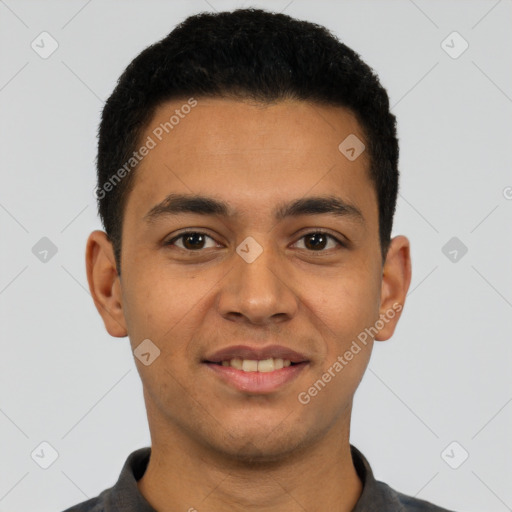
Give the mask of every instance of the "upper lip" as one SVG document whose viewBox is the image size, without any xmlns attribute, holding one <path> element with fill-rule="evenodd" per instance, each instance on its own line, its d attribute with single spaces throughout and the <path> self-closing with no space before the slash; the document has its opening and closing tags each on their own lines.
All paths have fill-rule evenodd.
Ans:
<svg viewBox="0 0 512 512">
<path fill-rule="evenodd" d="M 253 347 L 246 345 L 237 345 L 224 348 L 212 353 L 204 358 L 202 362 L 208 362 L 219 363 L 226 360 L 230 360 L 236 358 L 251 360 L 263 360 L 273 358 L 287 359 L 294 363 L 298 363 L 308 361 L 307 356 L 281 345 L 269 345 L 265 347 Z"/>
</svg>

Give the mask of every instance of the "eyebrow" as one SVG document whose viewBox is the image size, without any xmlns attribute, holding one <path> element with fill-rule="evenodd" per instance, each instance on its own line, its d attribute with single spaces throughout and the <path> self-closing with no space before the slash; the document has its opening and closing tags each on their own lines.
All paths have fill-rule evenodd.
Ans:
<svg viewBox="0 0 512 512">
<path fill-rule="evenodd" d="M 236 218 L 238 214 L 229 204 L 221 200 L 202 195 L 186 194 L 170 194 L 161 202 L 150 209 L 143 218 L 146 222 L 151 223 L 163 217 L 177 215 L 184 213 Z M 279 205 L 273 211 L 273 216 L 279 221 L 286 218 L 307 215 L 329 214 L 338 217 L 347 217 L 364 224 L 364 217 L 360 209 L 337 196 L 331 195 L 327 196 L 318 196 L 302 198 Z"/>
</svg>

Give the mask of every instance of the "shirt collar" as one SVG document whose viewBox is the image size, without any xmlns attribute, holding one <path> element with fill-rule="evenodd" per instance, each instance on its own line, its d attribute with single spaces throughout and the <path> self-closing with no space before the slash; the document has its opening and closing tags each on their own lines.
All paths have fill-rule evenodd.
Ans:
<svg viewBox="0 0 512 512">
<path fill-rule="evenodd" d="M 127 512 L 156 512 L 139 491 L 137 482 L 143 475 L 148 464 L 151 452 L 150 446 L 133 451 L 128 457 L 123 467 L 117 482 L 111 489 L 106 498 L 105 512 L 120 510 Z M 379 510 L 379 512 L 400 512 L 404 510 L 395 491 L 386 484 L 376 480 L 368 462 L 361 452 L 350 444 L 351 453 L 354 465 L 363 487 L 362 493 L 352 512 L 365 512 L 369 510 Z"/>
<path fill-rule="evenodd" d="M 363 486 L 362 493 L 352 512 L 366 512 L 369 510 L 379 510 L 379 512 L 402 512 L 404 509 L 395 491 L 386 484 L 375 479 L 373 472 L 367 460 L 361 452 L 351 444 L 350 447 L 354 466 Z"/>
</svg>

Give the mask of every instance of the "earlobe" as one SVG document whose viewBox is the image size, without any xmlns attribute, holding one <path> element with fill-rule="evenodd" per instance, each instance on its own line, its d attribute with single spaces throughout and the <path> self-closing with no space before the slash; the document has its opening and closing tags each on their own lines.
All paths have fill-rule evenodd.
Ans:
<svg viewBox="0 0 512 512">
<path fill-rule="evenodd" d="M 112 337 L 127 337 L 127 330 L 122 306 L 120 282 L 116 267 L 112 244 L 104 231 L 96 230 L 89 235 L 86 248 L 86 268 L 89 287 L 94 303 L 103 320 L 106 329 Z"/>
<path fill-rule="evenodd" d="M 384 341 L 390 338 L 393 334 L 404 306 L 406 296 L 410 285 L 411 275 L 410 242 L 405 236 L 400 235 L 392 239 L 389 248 L 383 268 L 381 292 L 380 313 L 381 325 L 384 324 L 374 339 L 378 341 Z"/>
</svg>

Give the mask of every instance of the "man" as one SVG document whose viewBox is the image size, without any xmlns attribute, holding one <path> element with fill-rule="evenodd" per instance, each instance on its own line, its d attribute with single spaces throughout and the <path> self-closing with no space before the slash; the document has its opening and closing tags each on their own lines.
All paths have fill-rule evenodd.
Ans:
<svg viewBox="0 0 512 512">
<path fill-rule="evenodd" d="M 86 249 L 87 275 L 91 293 L 110 335 L 129 338 L 143 386 L 152 446 L 134 451 L 128 458 L 114 487 L 67 511 L 321 511 L 444 511 L 431 503 L 406 496 L 375 480 L 367 460 L 349 441 L 352 399 L 369 361 L 374 341 L 390 339 L 400 316 L 411 277 L 409 242 L 403 235 L 390 239 L 398 186 L 398 146 L 395 117 L 389 112 L 388 96 L 371 69 L 323 27 L 259 10 L 248 9 L 189 17 L 161 41 L 144 50 L 126 69 L 104 108 L 99 134 L 97 197 L 105 231 L 91 232 Z"/>
</svg>

